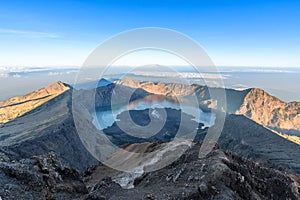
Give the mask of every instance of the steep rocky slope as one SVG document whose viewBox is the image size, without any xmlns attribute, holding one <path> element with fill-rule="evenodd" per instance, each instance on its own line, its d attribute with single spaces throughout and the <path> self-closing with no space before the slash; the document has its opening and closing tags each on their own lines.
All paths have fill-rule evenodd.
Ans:
<svg viewBox="0 0 300 200">
<path fill-rule="evenodd" d="M 292 102 L 288 103 L 284 102 L 262 90 L 263 89 L 254 88 L 245 96 L 244 101 L 240 108 L 236 113 L 238 114 L 242 114 L 248 117 L 254 121 L 265 126 L 280 132 L 282 131 L 286 133 L 293 134 L 297 133 L 297 131 L 300 131 L 300 102 Z M 298 132 L 298 136 L 300 136 L 300 132 Z"/>
<path fill-rule="evenodd" d="M 143 98 L 151 94 L 140 88 L 133 88 L 121 85 L 111 84 L 105 86 L 90 90 L 74 90 L 73 95 L 73 99 L 77 101 L 75 102 L 78 103 L 82 104 L 89 110 L 93 110 L 98 107 L 109 107 L 113 104 L 127 104 L 132 101 Z"/>
<path fill-rule="evenodd" d="M 194 88 L 196 87 L 182 84 L 166 84 L 162 82 L 154 83 L 155 82 L 144 81 L 140 81 L 126 77 L 122 79 L 115 81 L 116 84 L 121 85 L 122 85 L 134 88 L 141 88 L 151 93 L 164 95 L 169 96 L 185 96 L 190 94 L 196 89 Z"/>
<path fill-rule="evenodd" d="M 2 102 L 0 102 L 0 124 L 5 123 L 11 120 L 21 116 L 45 103 L 59 95 L 70 89 L 70 86 L 67 85 L 61 82 L 57 82 L 55 83 L 43 88 L 26 95 L 22 96 L 14 97 Z"/>
<path fill-rule="evenodd" d="M 78 121 L 83 122 L 83 128 L 87 136 L 92 137 L 98 137 L 101 142 L 105 141 L 103 138 L 103 132 L 96 129 L 92 122 L 92 117 L 88 110 L 91 106 L 90 101 L 93 97 L 96 98 L 96 106 L 110 106 L 114 85 L 112 84 L 106 87 L 101 87 L 96 90 L 96 94 L 94 97 L 92 91 L 82 90 L 75 94 L 82 98 L 77 98 L 80 104 L 84 105 L 81 111 L 73 113 L 72 100 L 73 89 L 68 90 L 37 107 L 31 110 L 25 114 L 0 126 L 0 146 L 8 150 L 15 159 L 27 158 L 32 156 L 44 154 L 54 151 L 62 160 L 66 164 L 82 172 L 92 164 L 97 163 L 97 160 L 87 151 L 78 135 L 73 116 L 76 115 Z M 149 93 L 141 90 L 136 90 L 123 86 L 117 88 L 114 92 L 119 100 L 122 101 L 127 92 L 133 92 L 134 99 L 143 97 Z M 48 91 L 47 87 L 38 91 Z M 82 113 L 87 113 L 87 115 L 82 115 Z M 37 91 L 32 94 L 37 94 Z"/>
<path fill-rule="evenodd" d="M 226 108 L 229 113 L 233 113 L 240 108 L 243 102 L 245 97 L 250 90 L 239 91 L 231 89 L 226 89 L 224 90 L 220 88 L 208 88 L 207 86 L 197 85 L 198 84 L 189 85 L 174 83 L 165 83 L 161 82 L 155 83 L 153 82 L 136 80 L 131 78 L 126 77 L 120 80 L 114 82 L 117 84 L 134 88 L 140 88 L 150 93 L 168 96 L 175 98 L 181 99 L 187 98 L 187 99 L 191 96 L 196 96 L 198 100 L 200 108 L 207 111 L 211 109 L 217 109 L 217 99 L 211 99 L 211 94 L 209 93 L 213 93 L 216 98 L 224 99 L 223 98 L 222 94 L 225 90 L 224 94 L 226 95 L 226 104 L 227 102 Z"/>
<path fill-rule="evenodd" d="M 191 200 L 204 199 L 299 199 L 299 179 L 295 176 L 282 173 L 278 171 L 265 168 L 253 162 L 249 161 L 229 152 L 225 152 L 221 150 L 216 146 L 214 150 L 203 159 L 198 159 L 198 153 L 200 146 L 199 142 L 189 149 L 176 161 L 170 165 L 157 171 L 145 173 L 134 180 L 134 188 L 130 189 L 125 189 L 121 187 L 115 177 L 123 178 L 129 175 L 114 171 L 104 166 L 95 167 L 89 170 L 85 178 L 85 182 L 89 187 L 90 192 L 86 199 L 108 199 L 112 200 L 117 199 L 146 199 L 187 199 Z M 127 147 L 127 149 L 135 149 L 140 148 L 147 152 L 153 149 L 159 148 L 160 144 L 147 145 L 145 149 L 142 144 L 134 147 Z M 107 173 L 107 177 L 102 173 Z"/>
<path fill-rule="evenodd" d="M 82 144 L 80 139 L 77 134 L 73 119 L 71 105 L 71 97 L 72 91 L 69 90 L 26 114 L 7 123 L 3 124 L 0 128 L 0 146 L 10 151 L 16 159 L 25 158 L 37 155 L 45 154 L 51 152 L 51 151 L 56 152 L 63 162 L 81 171 L 85 170 L 86 167 L 96 162 Z"/>
<path fill-rule="evenodd" d="M 258 162 L 264 163 L 267 167 L 271 167 L 292 173 L 300 174 L 300 145 L 287 140 L 262 126 L 249 119 L 244 116 L 240 115 L 229 115 L 226 119 L 223 130 L 221 136 L 219 140 L 220 145 L 225 149 L 230 150 L 244 157 L 253 159 Z"/>
</svg>

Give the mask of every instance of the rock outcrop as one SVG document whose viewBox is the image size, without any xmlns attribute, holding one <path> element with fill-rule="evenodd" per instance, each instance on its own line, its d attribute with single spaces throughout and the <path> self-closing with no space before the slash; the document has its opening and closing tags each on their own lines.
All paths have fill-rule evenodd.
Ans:
<svg viewBox="0 0 300 200">
<path fill-rule="evenodd" d="M 126 199 L 130 197 L 130 199 L 187 199 L 191 200 L 204 199 L 299 199 L 299 181 L 298 177 L 280 172 L 275 170 L 265 168 L 253 162 L 249 161 L 229 152 L 224 152 L 216 146 L 214 150 L 203 159 L 198 159 L 198 152 L 200 148 L 200 143 L 196 143 L 193 147 L 189 149 L 176 161 L 170 165 L 157 171 L 145 173 L 140 177 L 136 178 L 134 182 L 134 188 L 130 189 L 125 189 L 116 183 L 115 179 L 109 176 L 116 176 L 116 172 L 112 172 L 104 166 L 94 167 L 85 178 L 90 191 L 85 199 Z M 145 151 L 149 151 L 159 148 L 159 143 L 149 145 L 146 149 L 140 146 Z M 102 172 L 110 172 L 108 177 L 98 175 Z M 98 177 L 100 180 L 95 183 L 95 179 L 90 179 L 87 177 Z M 123 178 L 120 174 L 116 177 Z M 136 148 L 131 147 L 137 151 Z"/>
<path fill-rule="evenodd" d="M 88 193 L 88 191 L 81 177 L 77 171 L 64 166 L 59 160 L 56 155 L 51 153 L 47 155 L 37 156 L 31 158 L 18 160 L 12 160 L 2 152 L 0 155 L 0 198 L 4 200 L 19 199 L 77 199 Z"/>
<path fill-rule="evenodd" d="M 242 114 L 248 117 L 254 121 L 265 126 L 274 130 L 292 135 L 295 134 L 300 136 L 300 102 L 294 102 L 286 103 L 262 90 L 262 89 L 255 88 L 250 90 L 250 92 L 245 96 L 244 101 L 240 108 L 236 113 L 238 114 Z"/>
</svg>

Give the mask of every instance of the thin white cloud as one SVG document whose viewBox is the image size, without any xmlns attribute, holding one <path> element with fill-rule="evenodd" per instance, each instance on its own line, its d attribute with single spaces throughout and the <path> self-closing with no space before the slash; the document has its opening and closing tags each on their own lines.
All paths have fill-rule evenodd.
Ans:
<svg viewBox="0 0 300 200">
<path fill-rule="evenodd" d="M 22 76 L 19 74 L 15 74 L 11 77 L 16 78 L 20 78 Z"/>
<path fill-rule="evenodd" d="M 148 76 L 161 77 L 176 77 L 180 78 L 197 79 L 227 79 L 231 76 L 229 75 L 225 75 L 214 73 L 202 73 L 184 72 L 159 72 L 159 73 L 155 71 L 150 72 L 148 71 L 132 71 L 131 74 L 136 75 Z"/>
<path fill-rule="evenodd" d="M 10 76 L 6 73 L 0 73 L 0 78 L 6 78 Z"/>
<path fill-rule="evenodd" d="M 69 75 L 76 74 L 78 71 L 78 69 L 74 68 L 62 68 L 64 67 L 59 68 L 43 67 L 39 68 L 35 67 L 1 67 L 0 65 L 0 78 L 9 78 L 7 77 L 17 78 L 35 75 L 41 75 L 56 76 Z"/>
<path fill-rule="evenodd" d="M 250 88 L 249 86 L 242 84 L 235 84 L 231 86 L 228 87 L 236 90 L 244 90 Z"/>
<path fill-rule="evenodd" d="M 0 35 L 12 35 L 21 37 L 34 38 L 60 38 L 61 36 L 55 33 L 44 32 L 34 31 L 23 30 L 9 29 L 0 29 Z"/>
</svg>

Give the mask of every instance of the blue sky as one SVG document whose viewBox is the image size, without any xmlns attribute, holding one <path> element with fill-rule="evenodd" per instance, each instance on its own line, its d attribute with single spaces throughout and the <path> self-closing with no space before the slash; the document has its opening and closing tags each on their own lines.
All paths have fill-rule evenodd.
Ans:
<svg viewBox="0 0 300 200">
<path fill-rule="evenodd" d="M 95 0 L 86 1 L 68 0 L 37 1 L 32 0 L 20 1 L 16 0 L 12 1 L 0 0 L 0 66 L 80 66 L 92 50 L 104 40 L 111 36 L 130 29 L 145 27 L 160 27 L 172 29 L 183 33 L 194 39 L 205 49 L 216 65 L 225 66 L 262 66 L 285 67 L 300 67 L 300 1 L 292 0 L 273 1 L 269 0 L 227 0 L 169 1 L 163 0 L 125 1 L 109 0 L 105 1 Z"/>
</svg>

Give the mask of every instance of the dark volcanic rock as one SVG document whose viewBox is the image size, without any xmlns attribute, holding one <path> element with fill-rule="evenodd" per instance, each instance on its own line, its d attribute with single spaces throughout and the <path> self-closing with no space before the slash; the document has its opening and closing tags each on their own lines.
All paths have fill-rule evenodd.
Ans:
<svg viewBox="0 0 300 200">
<path fill-rule="evenodd" d="M 48 155 L 32 157 L 33 158 L 18 160 L 20 161 L 12 160 L 0 161 L 0 197 L 7 200 L 14 199 L 75 199 L 87 194 L 88 191 L 79 174 L 76 170 L 68 168 L 62 165 L 55 154 L 48 154 Z"/>
<path fill-rule="evenodd" d="M 150 94 L 151 94 L 142 89 L 138 88 L 132 88 L 124 86 L 118 85 L 112 83 L 108 85 L 91 90 L 74 90 L 73 97 L 76 101 L 81 103 L 85 105 L 88 109 L 88 110 L 93 109 L 96 107 L 109 107 L 113 104 L 122 104 L 126 103 L 126 104 L 130 102 L 144 97 Z"/>
<path fill-rule="evenodd" d="M 189 149 L 177 160 L 168 166 L 153 172 L 147 172 L 135 179 L 133 189 L 125 189 L 115 182 L 116 173 L 121 179 L 122 172 L 113 171 L 102 165 L 92 167 L 85 175 L 85 182 L 83 182 L 79 174 L 76 170 L 68 168 L 62 165 L 55 154 L 51 154 L 24 159 L 17 161 L 12 159 L 4 153 L 0 153 L 0 197 L 5 200 L 12 199 L 85 199 L 89 200 L 100 199 L 187 199 L 252 199 L 299 199 L 299 178 L 293 175 L 282 173 L 276 170 L 265 168 L 254 162 L 245 159 L 235 154 L 223 151 L 216 146 L 211 153 L 202 159 L 197 158 L 201 143 L 196 143 Z M 160 148 L 161 143 L 153 143 L 151 144 L 146 144 L 146 149 L 141 143 L 135 147 L 146 152 Z"/>
<path fill-rule="evenodd" d="M 176 161 L 170 165 L 157 171 L 147 173 L 135 180 L 135 188 L 131 189 L 123 189 L 108 178 L 103 178 L 96 184 L 92 187 L 87 199 L 120 199 L 190 199 L 281 199 L 299 199 L 299 181 L 298 177 L 292 175 L 288 175 L 272 169 L 265 168 L 251 161 L 242 158 L 229 152 L 224 152 L 216 147 L 206 158 L 200 159 L 197 157 L 200 146 L 199 142 L 188 150 Z M 94 173 L 100 173 L 96 169 Z"/>
<path fill-rule="evenodd" d="M 77 120 L 83 122 L 83 128 L 87 136 L 92 137 L 97 136 L 102 140 L 103 133 L 97 129 L 92 123 L 92 117 L 89 110 L 91 98 L 95 97 L 91 91 L 80 90 L 75 92 L 75 96 L 78 95 L 76 99 L 80 105 L 86 105 L 74 111 L 72 103 L 73 88 L 48 101 L 40 106 L 28 112 L 22 116 L 0 126 L 0 146 L 6 149 L 16 159 L 28 158 L 32 156 L 46 154 L 50 152 L 55 152 L 63 162 L 71 167 L 75 168 L 81 172 L 85 171 L 87 167 L 98 162 L 84 146 L 78 134 L 74 121 L 74 115 L 78 116 Z M 136 90 L 123 86 L 115 87 L 113 83 L 105 87 L 96 88 L 96 106 L 110 106 L 112 93 L 116 94 L 120 101 L 126 99 L 126 94 L 132 92 L 132 100 L 143 97 L 149 93 L 140 89 Z"/>
<path fill-rule="evenodd" d="M 107 128 L 103 130 L 104 133 L 112 137 L 112 141 L 117 145 L 130 144 L 136 143 L 151 142 L 167 142 L 177 137 L 184 137 L 188 133 L 192 133 L 196 134 L 198 128 L 202 128 L 203 124 L 199 124 L 199 126 L 197 122 L 193 121 L 193 117 L 184 113 L 179 110 L 172 109 L 168 108 L 164 109 L 156 108 L 157 109 L 134 110 L 126 111 L 121 113 L 117 118 L 119 120 L 117 124 L 116 121 L 112 126 Z M 160 124 L 163 120 L 165 121 L 163 125 L 156 134 L 155 130 Z M 138 133 L 142 133 L 146 138 L 139 137 Z M 149 129 L 147 125 L 151 124 Z M 150 135 L 155 133 L 153 136 Z"/>
<path fill-rule="evenodd" d="M 260 125 L 249 119 L 241 115 L 229 115 L 226 119 L 225 123 L 219 142 L 222 148 L 232 151 L 242 156 L 256 161 L 262 163 L 266 166 L 275 168 L 286 172 L 300 174 L 300 147 L 299 145 L 285 139 L 273 132 Z"/>
<path fill-rule="evenodd" d="M 21 117 L 11 121 L 5 124 L 0 127 L 0 146 L 9 151 L 11 155 L 16 159 L 28 158 L 32 156 L 46 154 L 53 151 L 61 158 L 64 163 L 83 172 L 89 165 L 97 163 L 97 162 L 84 147 L 77 133 L 72 114 L 71 103 L 72 98 L 71 97 L 72 91 L 70 90 L 27 113 Z"/>
</svg>

